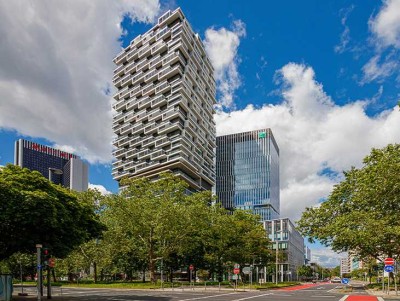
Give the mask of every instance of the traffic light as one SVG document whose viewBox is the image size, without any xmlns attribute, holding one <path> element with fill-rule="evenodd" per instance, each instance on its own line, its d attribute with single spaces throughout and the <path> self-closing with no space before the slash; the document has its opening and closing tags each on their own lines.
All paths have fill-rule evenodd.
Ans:
<svg viewBox="0 0 400 301">
<path fill-rule="evenodd" d="M 49 259 L 51 258 L 50 251 L 48 248 L 43 248 L 42 251 L 42 258 L 43 266 L 46 267 L 47 267 L 49 263 Z"/>
</svg>

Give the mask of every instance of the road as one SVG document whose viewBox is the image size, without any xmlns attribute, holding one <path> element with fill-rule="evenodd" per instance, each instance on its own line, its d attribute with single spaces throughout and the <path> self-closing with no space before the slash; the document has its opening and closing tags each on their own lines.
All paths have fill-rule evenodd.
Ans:
<svg viewBox="0 0 400 301">
<path fill-rule="evenodd" d="M 316 285 L 310 285 L 296 288 L 292 288 L 277 290 L 255 291 L 238 291 L 211 289 L 203 290 L 201 289 L 191 290 L 187 288 L 183 290 L 179 289 L 171 290 L 144 290 L 112 289 L 101 289 L 67 288 L 54 288 L 53 293 L 53 300 L 74 301 L 93 301 L 97 300 L 102 301 L 181 301 L 211 301 L 215 300 L 222 301 L 295 301 L 319 301 L 323 300 L 332 301 L 377 301 L 390 300 L 385 298 L 370 296 L 361 288 L 355 290 L 347 295 L 337 289 L 343 285 L 333 284 L 320 284 Z M 24 290 L 29 293 L 29 297 L 22 297 L 13 300 L 34 300 L 35 292 L 34 288 Z M 48 300 L 44 296 L 42 300 Z M 14 292 L 18 294 L 18 289 Z M 400 299 L 389 299 L 391 300 L 400 300 Z"/>
</svg>

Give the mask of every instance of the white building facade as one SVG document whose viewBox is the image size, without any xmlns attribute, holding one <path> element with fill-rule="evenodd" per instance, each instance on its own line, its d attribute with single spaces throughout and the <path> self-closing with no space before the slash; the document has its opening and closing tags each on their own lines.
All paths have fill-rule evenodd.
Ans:
<svg viewBox="0 0 400 301">
<path fill-rule="evenodd" d="M 116 148 L 114 152 L 115 160 L 112 173 L 114 179 L 118 181 L 125 177 L 144 176 L 154 178 L 162 171 L 171 171 L 187 181 L 192 191 L 203 190 L 210 190 L 215 181 L 214 151 L 216 136 L 215 123 L 213 119 L 216 90 L 212 67 L 200 38 L 192 30 L 182 11 L 178 8 L 174 11 L 169 11 L 159 18 L 157 24 L 144 34 L 135 38 L 113 61 L 118 66 L 114 71 L 113 82 L 118 91 L 113 97 L 116 101 L 113 107 L 116 112 L 113 118 L 113 130 L 116 136 L 114 143 Z"/>
</svg>

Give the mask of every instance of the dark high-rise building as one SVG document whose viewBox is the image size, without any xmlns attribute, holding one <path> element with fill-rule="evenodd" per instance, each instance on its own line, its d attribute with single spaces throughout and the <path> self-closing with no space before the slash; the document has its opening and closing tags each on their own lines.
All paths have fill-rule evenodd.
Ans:
<svg viewBox="0 0 400 301">
<path fill-rule="evenodd" d="M 14 164 L 27 169 L 39 171 L 43 176 L 55 183 L 77 191 L 86 191 L 88 188 L 88 166 L 76 155 L 36 143 L 22 139 L 15 142 Z"/>
<path fill-rule="evenodd" d="M 214 71 L 201 40 L 194 32 L 180 8 L 161 15 L 156 25 L 142 35 L 137 36 L 113 61 L 116 65 L 113 81 L 117 90 L 114 107 L 116 113 L 113 118 L 113 129 L 116 136 L 113 167 L 112 176 L 118 181 L 125 177 L 137 177 L 141 176 L 156 178 L 162 171 L 170 171 L 179 176 L 190 185 L 191 190 L 210 190 L 214 184 L 215 178 L 215 124 L 213 118 L 216 88 L 213 76 Z"/>
<path fill-rule="evenodd" d="M 216 192 L 218 199 L 226 209 L 248 209 L 261 216 L 261 220 L 269 220 L 279 218 L 280 203 L 279 192 L 279 150 L 276 142 L 270 129 L 263 129 L 254 131 L 222 136 L 217 137 L 216 166 Z"/>
</svg>

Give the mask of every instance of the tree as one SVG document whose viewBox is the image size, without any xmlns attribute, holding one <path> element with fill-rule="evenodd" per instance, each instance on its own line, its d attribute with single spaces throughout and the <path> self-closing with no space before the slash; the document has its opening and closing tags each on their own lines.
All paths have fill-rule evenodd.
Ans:
<svg viewBox="0 0 400 301">
<path fill-rule="evenodd" d="M 6 258 L 16 252 L 24 252 L 31 253 L 35 251 L 35 244 L 41 244 L 51 249 L 52 255 L 59 257 L 65 257 L 77 246 L 93 238 L 101 236 L 104 226 L 100 223 L 96 214 L 93 210 L 93 206 L 78 201 L 76 193 L 57 185 L 52 184 L 38 172 L 30 170 L 9 164 L 0 171 L 0 259 Z"/>
<path fill-rule="evenodd" d="M 337 266 L 335 267 L 331 270 L 331 276 L 340 276 L 340 266 Z"/>
<path fill-rule="evenodd" d="M 311 266 L 304 265 L 300 267 L 299 267 L 297 271 L 299 277 L 303 279 L 310 278 L 313 276 L 313 268 L 312 270 Z"/>
<path fill-rule="evenodd" d="M 235 210 L 231 215 L 218 204 L 210 207 L 211 213 L 210 226 L 207 233 L 202 239 L 205 244 L 205 260 L 207 261 L 212 272 L 216 272 L 218 276 L 218 280 L 221 281 L 223 273 L 228 268 L 232 271 L 234 263 L 238 263 L 242 268 L 247 264 L 257 263 L 265 265 L 271 259 L 270 242 L 266 235 L 258 216 L 243 210 Z"/>
<path fill-rule="evenodd" d="M 327 201 L 322 203 L 320 207 L 307 208 L 298 224 L 302 234 L 309 237 L 311 241 L 318 240 L 327 246 L 331 246 L 334 251 L 350 251 L 361 259 L 371 257 L 382 261 L 384 256 L 395 257 L 400 256 L 400 221 L 398 213 L 400 209 L 400 144 L 391 144 L 382 149 L 372 149 L 371 154 L 364 159 L 362 169 L 353 168 L 344 173 L 345 179 L 335 186 Z"/>
<path fill-rule="evenodd" d="M 211 199 L 210 192 L 197 193 L 186 195 L 187 184 L 172 174 L 164 173 L 155 181 L 145 178 L 128 179 L 122 182 L 126 187 L 120 194 L 107 199 L 104 205 L 103 219 L 108 227 L 108 235 L 114 236 L 114 249 L 118 253 L 129 253 L 136 258 L 147 263 L 151 281 L 155 281 L 155 273 L 156 262 L 162 259 L 166 260 L 173 254 L 183 254 L 186 247 L 197 227 L 202 227 L 195 217 L 201 214 L 200 208 L 205 206 Z"/>
</svg>

